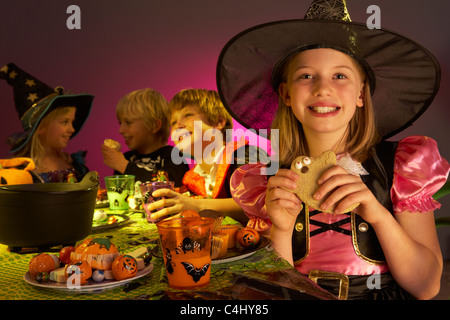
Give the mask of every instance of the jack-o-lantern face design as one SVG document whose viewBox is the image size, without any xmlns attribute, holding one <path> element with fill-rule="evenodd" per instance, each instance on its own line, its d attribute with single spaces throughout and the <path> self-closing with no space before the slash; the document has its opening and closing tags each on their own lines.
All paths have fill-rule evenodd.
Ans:
<svg viewBox="0 0 450 320">
<path fill-rule="evenodd" d="M 240 229 L 237 234 L 237 240 L 240 245 L 246 248 L 250 248 L 256 246 L 258 243 L 260 239 L 259 233 L 254 229 L 247 227 Z"/>
<path fill-rule="evenodd" d="M 129 255 L 121 255 L 115 259 L 112 265 L 112 271 L 113 275 L 116 280 L 121 280 L 129 278 L 135 276 L 138 271 L 138 266 L 137 262 L 135 258 Z"/>
<path fill-rule="evenodd" d="M 124 257 L 123 264 L 124 268 L 128 271 L 131 272 L 135 272 L 133 271 L 137 270 L 137 263 L 135 258 L 128 255 L 125 255 Z"/>
</svg>

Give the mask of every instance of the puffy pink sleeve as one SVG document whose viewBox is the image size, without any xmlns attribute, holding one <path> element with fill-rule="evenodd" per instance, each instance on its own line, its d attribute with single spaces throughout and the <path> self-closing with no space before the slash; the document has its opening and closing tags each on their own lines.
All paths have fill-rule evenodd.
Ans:
<svg viewBox="0 0 450 320">
<path fill-rule="evenodd" d="M 393 184 L 391 190 L 391 196 L 395 214 L 407 210 L 414 212 L 423 212 L 432 211 L 440 208 L 440 204 L 431 197 L 446 183 L 450 168 L 449 164 L 439 153 L 436 141 L 430 138 L 423 136 L 411 136 L 399 141 L 395 156 L 394 167 L 394 175 Z"/>
<path fill-rule="evenodd" d="M 271 226 L 271 222 L 268 216 L 265 205 L 265 200 L 267 185 L 267 176 L 261 174 L 261 170 L 266 165 L 258 163 L 259 164 L 247 164 L 240 167 L 235 170 L 230 180 L 231 194 L 234 199 L 242 208 L 249 219 L 247 226 L 253 228 L 259 232 L 267 231 Z"/>
</svg>

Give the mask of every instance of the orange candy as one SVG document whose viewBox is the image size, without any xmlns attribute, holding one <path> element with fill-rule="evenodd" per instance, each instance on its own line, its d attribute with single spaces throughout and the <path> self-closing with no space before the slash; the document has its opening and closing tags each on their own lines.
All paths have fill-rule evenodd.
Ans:
<svg viewBox="0 0 450 320">
<path fill-rule="evenodd" d="M 92 275 L 92 269 L 88 262 L 83 260 L 84 261 L 76 261 L 72 262 L 65 267 L 65 275 L 67 280 L 70 277 L 74 274 L 76 275 L 78 270 L 80 278 L 79 277 L 81 286 L 82 285 L 87 283 L 89 279 Z M 75 276 L 72 280 L 72 284 L 76 284 L 77 283 L 77 279 Z"/>
<path fill-rule="evenodd" d="M 29 270 L 30 274 L 34 279 L 38 273 L 43 272 L 47 272 L 49 275 L 51 271 L 52 271 L 58 267 L 55 262 L 55 259 L 50 255 L 45 253 L 41 253 L 41 254 L 34 256 L 30 261 L 29 266 Z"/>
<path fill-rule="evenodd" d="M 259 233 L 254 229 L 248 227 L 244 227 L 238 231 L 236 239 L 240 245 L 246 248 L 250 248 L 256 246 L 258 243 L 260 239 Z"/>
<path fill-rule="evenodd" d="M 137 262 L 135 258 L 129 255 L 121 255 L 115 259 L 112 265 L 111 272 L 112 270 L 113 275 L 116 280 L 122 280 L 130 278 L 135 276 L 138 270 L 138 266 Z"/>
</svg>

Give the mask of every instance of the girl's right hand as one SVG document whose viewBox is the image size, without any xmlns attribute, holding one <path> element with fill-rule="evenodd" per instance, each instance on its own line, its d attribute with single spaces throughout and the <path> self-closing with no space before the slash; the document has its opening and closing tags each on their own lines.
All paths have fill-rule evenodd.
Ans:
<svg viewBox="0 0 450 320">
<path fill-rule="evenodd" d="M 280 188 L 283 187 L 294 190 L 297 186 L 297 181 L 299 177 L 295 172 L 287 169 L 280 169 L 275 176 L 269 178 L 267 186 L 265 203 L 267 212 L 270 218 L 273 227 L 277 228 L 278 231 L 287 232 L 292 232 L 296 219 L 302 208 L 302 202 L 294 193 Z"/>
</svg>

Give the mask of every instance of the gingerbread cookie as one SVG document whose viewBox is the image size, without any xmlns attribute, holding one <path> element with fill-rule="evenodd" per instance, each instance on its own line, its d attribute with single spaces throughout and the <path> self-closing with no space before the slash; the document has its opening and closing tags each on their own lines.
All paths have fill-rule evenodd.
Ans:
<svg viewBox="0 0 450 320">
<path fill-rule="evenodd" d="M 317 182 L 324 172 L 333 166 L 337 165 L 336 156 L 333 151 L 326 151 L 316 158 L 304 156 L 300 156 L 295 159 L 294 160 L 291 165 L 291 170 L 300 175 L 300 179 L 298 180 L 297 187 L 293 192 L 297 195 L 302 202 L 312 210 L 315 209 L 319 209 L 321 204 L 329 195 L 324 196 L 321 200 L 316 200 L 313 196 L 319 186 Z M 322 212 L 329 213 L 333 213 L 337 203 L 326 210 L 321 210 Z M 357 203 L 343 211 L 346 212 L 350 212 L 360 204 Z"/>
</svg>

